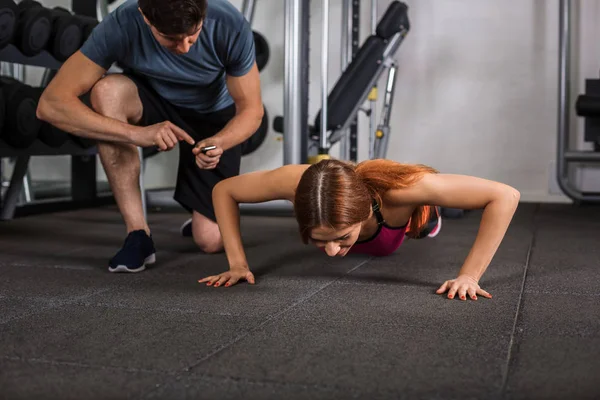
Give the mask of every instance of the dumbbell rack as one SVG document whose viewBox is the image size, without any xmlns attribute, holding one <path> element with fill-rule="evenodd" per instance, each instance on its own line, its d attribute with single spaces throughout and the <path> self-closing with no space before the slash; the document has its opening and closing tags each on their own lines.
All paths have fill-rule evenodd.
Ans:
<svg viewBox="0 0 600 400">
<path fill-rule="evenodd" d="M 85 207 L 92 207 L 113 202 L 112 196 L 99 196 L 97 192 L 96 171 L 96 146 L 85 148 L 70 140 L 59 147 L 51 147 L 38 140 L 28 147 L 24 149 L 13 148 L 0 138 L 0 158 L 15 158 L 16 160 L 8 189 L 0 204 L 0 220 L 9 220 L 19 216 Z M 71 199 L 48 201 L 33 201 L 27 204 L 18 205 L 18 201 L 23 189 L 23 182 L 29 166 L 29 161 L 32 156 L 54 156 L 57 155 L 71 155 Z M 10 44 L 0 51 L 0 61 L 9 63 L 41 67 L 55 70 L 61 67 L 61 63 L 45 50 L 34 56 L 30 57 L 23 55 L 14 45 Z"/>
</svg>

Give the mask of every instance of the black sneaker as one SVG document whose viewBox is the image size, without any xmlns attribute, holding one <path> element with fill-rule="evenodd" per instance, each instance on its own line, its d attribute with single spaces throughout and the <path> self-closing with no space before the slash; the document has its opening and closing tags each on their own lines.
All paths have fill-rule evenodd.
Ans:
<svg viewBox="0 0 600 400">
<path fill-rule="evenodd" d="M 124 245 L 109 262 L 109 272 L 140 272 L 144 270 L 148 264 L 152 264 L 156 261 L 154 244 L 151 236 L 148 236 L 144 230 L 137 230 L 129 233 L 125 240 Z"/>
<path fill-rule="evenodd" d="M 193 236 L 192 227 L 192 218 L 191 218 L 184 222 L 180 228 L 181 235 L 185 237 L 191 237 Z"/>
</svg>

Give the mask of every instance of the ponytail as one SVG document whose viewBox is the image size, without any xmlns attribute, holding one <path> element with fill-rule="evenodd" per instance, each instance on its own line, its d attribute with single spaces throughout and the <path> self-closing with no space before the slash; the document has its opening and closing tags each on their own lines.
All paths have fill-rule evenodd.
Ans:
<svg viewBox="0 0 600 400">
<path fill-rule="evenodd" d="M 356 173 L 360 177 L 373 197 L 381 207 L 382 205 L 382 194 L 390 190 L 405 188 L 413 185 L 427 173 L 437 173 L 438 171 L 425 165 L 419 164 L 403 164 L 391 160 L 381 159 L 363 161 L 357 165 L 355 169 Z M 427 223 L 433 210 L 433 206 L 419 206 L 414 211 L 410 219 L 407 231 L 407 236 L 412 237 L 417 237 Z"/>
</svg>

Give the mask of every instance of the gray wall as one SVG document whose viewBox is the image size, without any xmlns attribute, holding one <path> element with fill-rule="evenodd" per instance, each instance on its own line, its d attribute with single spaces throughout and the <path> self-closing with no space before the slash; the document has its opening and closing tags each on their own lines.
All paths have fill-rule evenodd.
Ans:
<svg viewBox="0 0 600 400">
<path fill-rule="evenodd" d="M 523 201 L 565 201 L 553 184 L 556 141 L 558 41 L 558 0 L 506 0 L 501 2 L 474 0 L 408 0 L 412 29 L 397 55 L 400 67 L 392 120 L 392 130 L 388 158 L 400 161 L 426 163 L 444 172 L 469 174 L 505 182 L 521 190 Z M 283 0 L 257 0 L 254 28 L 266 36 L 271 46 L 272 59 L 261 75 L 263 96 L 270 115 L 281 115 L 283 105 Z M 600 68 L 600 49 L 597 45 L 600 29 L 596 24 L 600 17 L 600 2 L 592 0 L 576 1 L 573 89 L 574 96 L 582 90 L 585 77 L 596 77 Z M 314 0 L 312 6 L 310 113 L 312 121 L 319 108 L 321 33 L 321 2 Z M 258 151 L 243 159 L 243 172 L 282 166 L 282 144 L 275 133 L 270 132 L 265 143 Z M 153 157 L 147 166 L 146 181 L 148 187 L 171 187 L 176 173 L 177 153 L 173 151 Z M 340 0 L 331 0 L 329 58 L 330 88 L 340 72 Z M 69 169 L 68 158 L 40 157 L 32 162 L 33 177 L 40 179 L 66 177 Z M 367 158 L 367 118 L 360 117 L 360 160 Z M 361 34 L 364 38 L 370 29 L 370 0 L 363 2 Z M 583 124 L 573 117 L 573 130 L 578 148 L 589 148 L 581 141 Z M 592 171 L 586 175 L 586 186 L 595 184 L 600 188 L 599 174 Z M 378 0 L 378 7 L 381 14 L 390 2 Z M 38 78 L 33 68 L 28 75 L 32 81 Z M 62 2 L 45 0 L 46 5 L 66 4 Z M 231 0 L 234 5 L 241 7 L 241 0 Z"/>
</svg>

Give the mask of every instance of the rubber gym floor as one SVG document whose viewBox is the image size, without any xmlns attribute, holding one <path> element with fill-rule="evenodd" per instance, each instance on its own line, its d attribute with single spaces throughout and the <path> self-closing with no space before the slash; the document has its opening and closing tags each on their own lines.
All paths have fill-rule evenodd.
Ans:
<svg viewBox="0 0 600 400">
<path fill-rule="evenodd" d="M 587 206 L 521 204 L 506 236 L 480 285 L 494 296 L 492 300 L 449 300 L 433 292 L 444 280 L 454 278 L 476 235 L 481 212 L 475 211 L 458 220 L 445 220 L 438 238 L 406 242 L 393 256 L 377 259 L 356 255 L 333 259 L 300 242 L 293 218 L 242 216 L 242 230 L 250 264 L 257 277 L 257 285 L 240 284 L 230 288 L 209 288 L 197 283 L 198 279 L 227 269 L 225 256 L 200 254 L 189 239 L 180 237 L 178 228 L 187 215 L 179 213 L 153 213 L 149 216 L 157 249 L 157 264 L 140 274 L 109 274 L 106 262 L 123 242 L 123 224 L 114 206 L 20 218 L 0 224 L 0 399 L 501 399 L 600 399 L 600 208 Z"/>
</svg>

